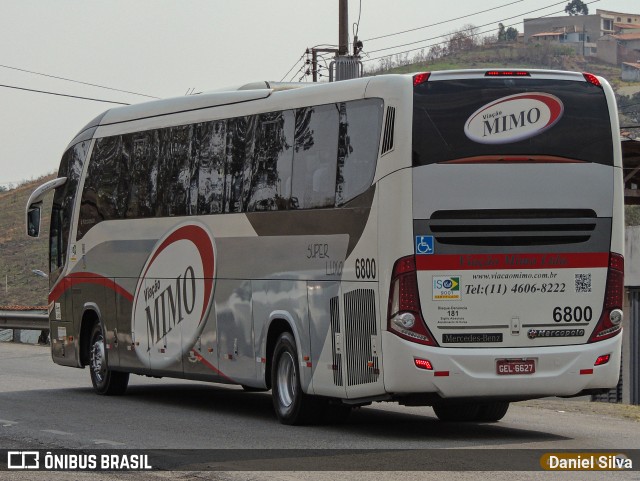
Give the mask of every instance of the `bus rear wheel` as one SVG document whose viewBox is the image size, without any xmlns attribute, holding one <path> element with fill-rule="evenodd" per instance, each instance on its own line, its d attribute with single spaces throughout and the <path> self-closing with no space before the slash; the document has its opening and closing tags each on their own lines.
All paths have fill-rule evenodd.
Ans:
<svg viewBox="0 0 640 481">
<path fill-rule="evenodd" d="M 484 403 L 480 405 L 477 421 L 484 422 L 496 422 L 502 419 L 506 414 L 509 408 L 510 402 L 491 402 L 489 403 Z"/>
<path fill-rule="evenodd" d="M 439 404 L 433 406 L 433 410 L 440 421 L 447 422 L 469 422 L 477 420 L 480 409 L 480 405 L 473 403 L 462 403 L 460 404 Z"/>
<path fill-rule="evenodd" d="M 129 373 L 114 371 L 110 370 L 108 366 L 103 332 L 100 323 L 95 323 L 91 332 L 89 348 L 89 371 L 93 387 L 98 394 L 105 395 L 121 395 L 126 391 L 129 379 Z"/>
<path fill-rule="evenodd" d="M 301 388 L 298 355 L 294 339 L 291 333 L 285 332 L 280 335 L 276 343 L 271 364 L 272 398 L 275 411 L 280 422 L 289 425 L 299 425 L 317 422 L 324 414 L 327 405 L 320 400 L 304 393 Z"/>
</svg>

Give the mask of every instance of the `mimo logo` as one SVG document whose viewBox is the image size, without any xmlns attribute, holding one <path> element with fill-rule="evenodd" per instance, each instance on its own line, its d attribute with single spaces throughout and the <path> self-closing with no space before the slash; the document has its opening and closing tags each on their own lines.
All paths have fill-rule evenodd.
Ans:
<svg viewBox="0 0 640 481">
<path fill-rule="evenodd" d="M 540 134 L 554 126 L 562 116 L 564 111 L 564 106 L 561 100 L 553 95 L 540 92 L 529 92 L 503 97 L 483 106 L 472 114 L 467 120 L 464 127 L 465 134 L 470 140 L 484 144 L 507 144 L 527 139 Z"/>
<path fill-rule="evenodd" d="M 203 329 L 213 296 L 215 277 L 215 251 L 213 239 L 205 225 L 193 222 L 186 222 L 175 227 L 159 240 L 146 261 L 139 278 L 135 293 L 132 312 L 136 351 L 141 360 L 159 367 L 171 364 L 192 348 Z"/>
</svg>

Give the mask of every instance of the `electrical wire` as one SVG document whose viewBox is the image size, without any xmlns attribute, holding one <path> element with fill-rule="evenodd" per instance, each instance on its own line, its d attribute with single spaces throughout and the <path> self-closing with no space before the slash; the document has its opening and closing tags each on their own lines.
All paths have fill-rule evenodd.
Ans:
<svg viewBox="0 0 640 481">
<path fill-rule="evenodd" d="M 362 0 L 360 0 L 359 3 L 359 11 L 358 18 L 357 22 L 352 25 L 355 26 L 354 34 L 354 38 L 358 36 L 360 19 L 361 19 L 362 7 Z M 518 1 L 522 1 L 524 0 L 520 0 Z"/>
<path fill-rule="evenodd" d="M 57 79 L 89 86 L 125 93 L 156 99 L 160 99 L 157 97 L 141 93 L 119 89 L 101 85 L 67 78 L 43 73 L 15 67 L 0 64 L 0 68 L 9 69 L 31 74 Z"/>
<path fill-rule="evenodd" d="M 85 97 L 59 93 L 55 92 L 31 89 L 27 88 L 8 85 L 0 84 L 0 87 L 25 91 L 45 94 L 72 98 L 93 101 L 107 103 L 122 105 L 131 105 L 126 103 L 94 98 Z"/>
<path fill-rule="evenodd" d="M 303 58 L 307 53 L 308 52 L 304 52 L 295 62 L 285 75 L 284 75 L 280 81 L 282 82 L 289 74 L 295 67 Z"/>
<path fill-rule="evenodd" d="M 368 42 L 380 39 L 402 34 L 411 32 L 423 29 L 448 23 L 466 18 L 491 11 L 499 9 L 519 3 L 525 0 L 516 0 L 504 5 L 499 6 L 458 17 L 452 19 L 446 20 L 431 24 L 402 31 L 383 35 L 363 40 L 363 42 Z"/>
</svg>

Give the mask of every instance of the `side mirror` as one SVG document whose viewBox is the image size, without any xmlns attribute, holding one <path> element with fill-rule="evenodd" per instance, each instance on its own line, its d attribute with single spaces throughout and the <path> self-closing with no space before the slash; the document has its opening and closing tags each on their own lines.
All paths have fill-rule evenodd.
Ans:
<svg viewBox="0 0 640 481">
<path fill-rule="evenodd" d="M 64 185 L 67 179 L 66 177 L 60 177 L 49 181 L 36 188 L 30 196 L 26 208 L 26 225 L 27 235 L 33 237 L 39 237 L 41 220 L 41 210 L 43 199 L 48 192 Z"/>
<path fill-rule="evenodd" d="M 40 233 L 41 215 L 41 206 L 38 204 L 29 207 L 27 214 L 27 234 L 31 237 L 38 238 Z"/>
</svg>

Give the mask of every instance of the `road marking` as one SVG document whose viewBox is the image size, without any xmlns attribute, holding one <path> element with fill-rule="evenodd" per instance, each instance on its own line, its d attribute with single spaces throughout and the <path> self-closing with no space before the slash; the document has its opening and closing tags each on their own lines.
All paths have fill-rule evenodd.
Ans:
<svg viewBox="0 0 640 481">
<path fill-rule="evenodd" d="M 58 435 L 72 435 L 73 433 L 56 430 L 42 430 L 40 431 L 45 432 Z"/>
<path fill-rule="evenodd" d="M 18 424 L 18 422 L 8 420 L 4 420 L 0 419 L 0 424 L 4 427 L 10 427 L 14 425 Z"/>
<path fill-rule="evenodd" d="M 126 444 L 108 440 L 92 440 L 94 444 L 101 445 L 121 446 L 123 446 Z"/>
</svg>

